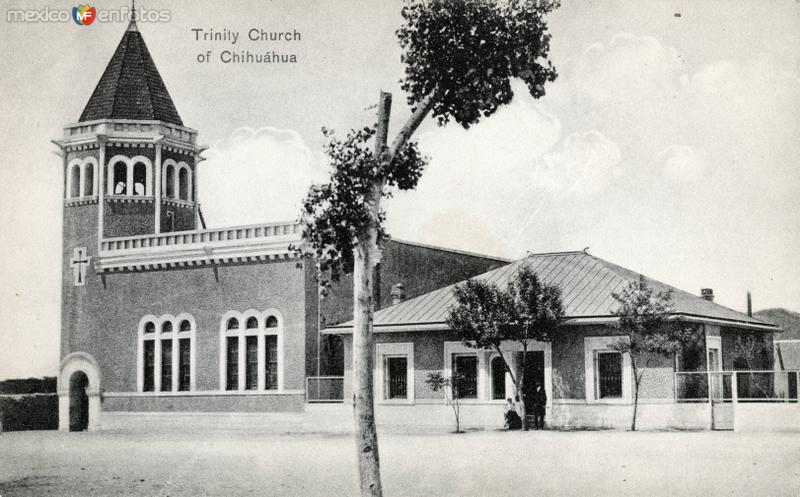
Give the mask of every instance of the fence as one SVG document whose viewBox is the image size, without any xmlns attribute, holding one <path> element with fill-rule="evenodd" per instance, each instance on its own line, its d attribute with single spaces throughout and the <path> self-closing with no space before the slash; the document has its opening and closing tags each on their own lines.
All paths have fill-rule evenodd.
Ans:
<svg viewBox="0 0 800 497">
<path fill-rule="evenodd" d="M 344 378 L 340 376 L 319 376 L 315 377 L 306 377 L 306 402 L 311 403 L 342 403 L 344 400 L 343 392 L 344 386 Z"/>
<path fill-rule="evenodd" d="M 744 371 L 717 371 L 675 372 L 675 402 L 777 402 L 798 403 L 798 385 L 800 378 L 800 371 L 796 370 L 770 371 L 754 370 Z"/>
</svg>

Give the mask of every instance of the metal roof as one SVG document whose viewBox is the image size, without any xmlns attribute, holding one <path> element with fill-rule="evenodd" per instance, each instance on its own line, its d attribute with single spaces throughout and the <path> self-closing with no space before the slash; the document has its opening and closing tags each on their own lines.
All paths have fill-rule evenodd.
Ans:
<svg viewBox="0 0 800 497">
<path fill-rule="evenodd" d="M 504 289 L 522 265 L 530 267 L 544 283 L 558 285 L 561 289 L 566 318 L 576 323 L 601 322 L 611 319 L 618 305 L 611 294 L 620 291 L 628 282 L 639 277 L 637 273 L 594 256 L 584 251 L 530 255 L 526 258 L 474 277 L 474 279 L 486 280 Z M 453 284 L 378 311 L 374 315 L 374 331 L 400 331 L 414 329 L 446 329 L 446 320 L 449 310 L 455 303 Z M 688 320 L 701 321 L 777 330 L 777 327 L 668 285 L 646 277 L 648 284 L 657 291 L 672 290 L 674 315 Z M 349 333 L 353 322 L 349 322 L 329 327 L 324 331 L 328 333 Z"/>
<path fill-rule="evenodd" d="M 182 121 L 150 54 L 142 36 L 132 21 L 122 38 L 81 115 L 79 122 L 108 119 L 157 120 L 172 124 L 183 125 Z"/>
</svg>

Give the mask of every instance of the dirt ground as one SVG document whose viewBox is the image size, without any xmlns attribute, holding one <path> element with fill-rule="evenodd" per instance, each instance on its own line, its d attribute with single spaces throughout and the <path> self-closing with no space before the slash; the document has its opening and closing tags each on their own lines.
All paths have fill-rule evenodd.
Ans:
<svg viewBox="0 0 800 497">
<path fill-rule="evenodd" d="M 383 433 L 380 440 L 385 496 L 507 496 L 558 495 L 587 497 L 597 495 L 663 496 L 669 495 L 738 496 L 800 496 L 800 434 L 711 432 L 529 432 L 477 431 L 464 434 L 444 433 Z M 41 432 L 9 432 L 0 434 L 0 497 L 56 495 L 61 496 L 343 496 L 356 495 L 355 455 L 352 434 L 250 434 L 242 432 L 193 434 L 97 433 Z"/>
</svg>

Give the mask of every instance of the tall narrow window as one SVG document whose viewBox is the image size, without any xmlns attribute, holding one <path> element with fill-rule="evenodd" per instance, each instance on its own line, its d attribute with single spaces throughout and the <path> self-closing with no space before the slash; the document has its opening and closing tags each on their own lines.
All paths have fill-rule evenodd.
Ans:
<svg viewBox="0 0 800 497">
<path fill-rule="evenodd" d="M 245 385 L 245 390 L 254 390 L 258 388 L 258 348 L 257 344 L 258 340 L 258 336 L 245 336 L 246 361 L 245 366 L 246 370 L 245 375 L 246 380 Z"/>
<path fill-rule="evenodd" d="M 189 338 L 183 338 L 179 340 L 179 391 L 188 391 L 191 387 L 191 371 L 190 367 L 191 353 L 191 342 Z"/>
<path fill-rule="evenodd" d="M 172 368 L 172 339 L 166 339 L 161 341 L 161 391 L 172 391 L 172 377 L 173 373 Z"/>
<path fill-rule="evenodd" d="M 407 359 L 405 356 L 390 357 L 386 358 L 386 384 L 387 399 L 406 399 L 408 395 L 407 386 L 408 370 Z"/>
<path fill-rule="evenodd" d="M 607 398 L 622 398 L 622 355 L 618 352 L 598 352 L 596 356 L 596 368 L 597 388 L 598 398 L 602 399 Z"/>
<path fill-rule="evenodd" d="M 74 164 L 70 169 L 69 173 L 70 175 L 70 190 L 67 195 L 71 198 L 76 198 L 80 196 L 80 172 L 81 168 L 79 164 Z"/>
<path fill-rule="evenodd" d="M 178 173 L 178 180 L 179 188 L 178 195 L 181 200 L 189 200 L 188 195 L 189 184 L 188 179 L 188 169 L 181 167 Z"/>
<path fill-rule="evenodd" d="M 226 345 L 226 363 L 227 367 L 226 376 L 226 390 L 238 390 L 238 363 L 239 359 L 238 355 L 238 337 L 227 337 Z"/>
<path fill-rule="evenodd" d="M 278 355 L 277 336 L 273 335 L 267 335 L 265 338 L 265 388 L 268 390 L 273 390 L 278 388 Z"/>
<path fill-rule="evenodd" d="M 175 195 L 175 183 L 174 185 L 175 177 L 174 166 L 170 164 L 166 166 L 165 177 L 165 197 L 169 198 L 173 198 Z"/>
<path fill-rule="evenodd" d="M 84 170 L 84 177 L 83 181 L 84 187 L 84 196 L 90 196 L 94 195 L 94 165 L 91 163 L 86 163 Z"/>
<path fill-rule="evenodd" d="M 142 196 L 146 195 L 146 189 L 147 167 L 144 163 L 138 162 L 133 166 L 133 195 Z"/>
<path fill-rule="evenodd" d="M 492 393 L 492 399 L 496 400 L 505 398 L 505 375 L 506 373 L 504 360 L 500 357 L 495 357 L 491 363 Z"/>
<path fill-rule="evenodd" d="M 476 356 L 472 355 L 454 355 L 452 362 L 454 371 L 459 378 L 456 384 L 455 393 L 458 398 L 467 399 L 472 399 L 477 398 L 477 369 L 478 361 Z"/>
<path fill-rule="evenodd" d="M 127 166 L 124 161 L 119 161 L 112 165 L 113 177 L 113 187 L 112 191 L 114 195 L 126 195 L 127 191 Z"/>
<path fill-rule="evenodd" d="M 155 387 L 154 383 L 155 355 L 155 340 L 144 340 L 144 349 L 143 353 L 144 357 L 143 366 L 144 369 L 143 374 L 143 391 L 148 392 L 154 391 Z"/>
</svg>

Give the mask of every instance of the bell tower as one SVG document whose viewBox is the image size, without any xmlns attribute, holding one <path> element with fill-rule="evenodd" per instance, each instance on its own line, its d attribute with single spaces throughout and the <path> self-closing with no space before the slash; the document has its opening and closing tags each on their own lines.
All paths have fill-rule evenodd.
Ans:
<svg viewBox="0 0 800 497">
<path fill-rule="evenodd" d="M 101 239 L 196 229 L 197 212 L 196 193 L 196 166 L 200 149 L 196 146 L 197 131 L 184 125 L 158 71 L 135 21 L 135 13 L 83 111 L 78 122 L 65 126 L 63 139 L 56 142 L 62 148 L 65 184 L 64 193 L 65 244 L 94 238 L 92 245 L 96 247 Z"/>
<path fill-rule="evenodd" d="M 196 196 L 196 168 L 201 150 L 197 145 L 197 131 L 185 126 L 158 71 L 135 21 L 135 10 L 132 18 L 77 122 L 65 126 L 63 137 L 53 142 L 60 147 L 64 171 L 63 212 L 62 355 L 73 349 L 73 336 L 90 313 L 86 306 L 99 298 L 103 283 L 94 273 L 92 260 L 101 255 L 102 241 L 119 237 L 141 236 L 196 229 L 199 214 Z"/>
</svg>

